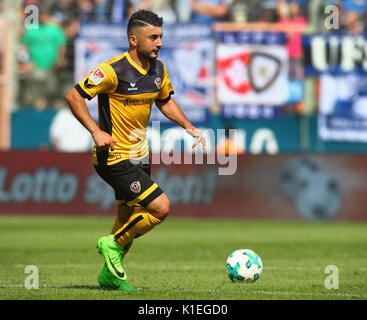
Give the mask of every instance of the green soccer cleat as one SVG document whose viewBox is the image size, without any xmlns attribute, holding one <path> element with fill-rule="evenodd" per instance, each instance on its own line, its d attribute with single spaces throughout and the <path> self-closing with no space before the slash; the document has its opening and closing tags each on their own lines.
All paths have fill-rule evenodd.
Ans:
<svg viewBox="0 0 367 320">
<path fill-rule="evenodd" d="M 126 291 L 137 291 L 140 290 L 134 287 L 129 285 L 127 281 L 125 281 L 121 280 L 121 284 L 120 285 L 119 290 Z"/>
<path fill-rule="evenodd" d="M 138 289 L 132 286 L 131 287 L 125 279 L 125 281 L 118 279 L 112 275 L 113 274 L 109 272 L 107 267 L 105 263 L 104 265 L 101 272 L 98 277 L 98 281 L 101 288 L 106 289 L 116 290 L 131 291 L 138 291 Z"/>
<path fill-rule="evenodd" d="M 115 277 L 109 272 L 107 267 L 105 263 L 98 277 L 98 282 L 101 288 L 108 289 L 119 289 L 119 288 L 121 284 L 122 280 L 120 280 Z"/>
<path fill-rule="evenodd" d="M 114 234 L 109 236 L 102 237 L 97 241 L 97 246 L 99 253 L 103 255 L 108 271 L 114 276 L 118 279 L 123 280 L 127 280 L 127 275 L 123 267 L 121 254 L 123 251 L 121 246 L 114 241 Z"/>
</svg>

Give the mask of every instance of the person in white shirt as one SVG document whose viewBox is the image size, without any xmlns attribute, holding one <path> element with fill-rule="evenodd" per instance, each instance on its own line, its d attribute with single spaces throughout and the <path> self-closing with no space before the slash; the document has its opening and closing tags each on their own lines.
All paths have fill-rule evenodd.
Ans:
<svg viewBox="0 0 367 320">
<path fill-rule="evenodd" d="M 50 128 L 50 138 L 52 146 L 55 151 L 66 152 L 87 152 L 92 150 L 93 145 L 93 141 L 89 133 L 76 119 L 73 115 L 69 108 L 66 107 L 59 110 L 53 119 Z"/>
</svg>

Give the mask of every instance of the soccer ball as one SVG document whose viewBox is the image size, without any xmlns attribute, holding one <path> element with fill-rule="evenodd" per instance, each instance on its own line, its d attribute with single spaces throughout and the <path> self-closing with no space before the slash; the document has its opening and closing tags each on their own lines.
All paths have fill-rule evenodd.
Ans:
<svg viewBox="0 0 367 320">
<path fill-rule="evenodd" d="M 226 268 L 228 273 L 228 277 L 234 282 L 243 282 L 250 283 L 254 282 L 259 278 L 261 274 L 263 269 L 263 265 L 261 260 L 259 256 L 253 251 L 249 249 L 240 249 L 233 252 L 228 256 L 226 264 Z"/>
</svg>

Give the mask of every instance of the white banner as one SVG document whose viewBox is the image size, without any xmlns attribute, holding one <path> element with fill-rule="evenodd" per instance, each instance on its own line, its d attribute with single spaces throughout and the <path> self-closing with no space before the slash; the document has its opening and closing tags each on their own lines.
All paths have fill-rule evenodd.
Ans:
<svg viewBox="0 0 367 320">
<path fill-rule="evenodd" d="M 287 49 L 284 45 L 260 44 L 250 44 L 222 43 L 217 46 L 218 97 L 220 104 L 242 104 L 279 106 L 285 104 L 289 98 L 288 73 L 289 65 Z"/>
</svg>

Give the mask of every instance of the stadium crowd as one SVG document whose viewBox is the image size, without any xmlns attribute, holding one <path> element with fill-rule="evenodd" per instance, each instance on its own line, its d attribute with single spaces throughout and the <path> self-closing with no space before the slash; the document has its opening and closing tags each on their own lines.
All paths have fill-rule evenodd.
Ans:
<svg viewBox="0 0 367 320">
<path fill-rule="evenodd" d="M 313 31 L 324 31 L 323 24 L 326 6 L 333 5 L 339 7 L 340 17 L 340 30 L 356 33 L 360 33 L 364 31 L 367 24 L 367 0 L 347 0 L 341 1 L 321 0 L 173 0 L 24 0 L 22 11 L 24 19 L 26 6 L 35 5 L 39 8 L 40 15 L 39 20 L 40 24 L 47 27 L 37 29 L 27 28 L 20 30 L 19 36 L 21 45 L 18 51 L 19 71 L 22 90 L 19 99 L 20 107 L 32 107 L 37 109 L 58 108 L 64 103 L 63 98 L 66 91 L 74 82 L 74 42 L 81 24 L 86 23 L 123 23 L 136 9 L 145 9 L 153 11 L 164 17 L 165 23 L 180 23 L 193 22 L 210 24 L 218 21 L 254 23 L 258 22 L 281 23 L 292 23 L 306 25 Z"/>
</svg>

